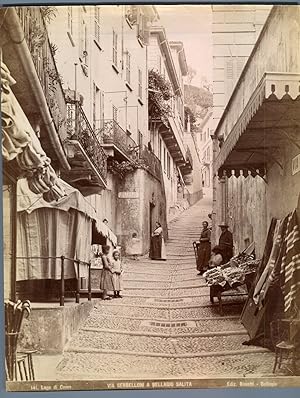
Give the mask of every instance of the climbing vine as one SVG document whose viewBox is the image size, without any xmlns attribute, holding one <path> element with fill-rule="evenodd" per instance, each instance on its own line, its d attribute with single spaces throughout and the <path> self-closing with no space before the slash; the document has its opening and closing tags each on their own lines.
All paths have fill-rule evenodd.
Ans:
<svg viewBox="0 0 300 398">
<path fill-rule="evenodd" d="M 161 74 L 154 70 L 150 70 L 149 73 L 148 88 L 149 86 L 149 115 L 151 119 L 160 119 L 166 124 L 168 124 L 168 118 L 172 113 L 172 109 L 171 100 L 174 96 L 172 90 L 171 85 Z"/>
</svg>

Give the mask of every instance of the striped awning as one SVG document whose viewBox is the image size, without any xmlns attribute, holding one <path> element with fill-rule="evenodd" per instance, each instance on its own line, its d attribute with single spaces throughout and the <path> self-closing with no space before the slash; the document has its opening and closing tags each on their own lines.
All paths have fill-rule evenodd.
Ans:
<svg viewBox="0 0 300 398">
<path fill-rule="evenodd" d="M 36 194 L 40 194 L 48 202 L 56 200 L 64 196 L 65 193 L 54 170 L 51 165 L 51 161 L 42 148 L 39 140 L 25 114 L 11 89 L 16 82 L 10 74 L 9 70 L 5 64 L 1 61 L 1 111 L 2 133 L 2 154 L 5 162 L 16 161 L 23 175 L 27 178 L 29 189 Z"/>
<path fill-rule="evenodd" d="M 299 106 L 300 90 L 300 74 L 276 73 L 265 73 L 245 106 L 243 103 L 245 99 L 245 87 L 241 88 L 241 92 L 236 92 L 236 98 L 240 98 L 239 104 L 229 103 L 217 127 L 215 134 L 218 139 L 222 138 L 224 141 L 214 163 L 213 168 L 214 174 L 218 172 L 221 167 L 226 167 L 226 163 L 233 165 L 232 159 L 238 143 L 246 130 L 252 127 L 251 123 L 261 109 L 266 114 L 266 108 L 262 108 L 268 104 L 288 106 L 291 110 L 296 109 L 295 105 Z M 261 125 L 262 126 L 260 130 L 256 128 L 256 136 L 267 138 L 269 145 L 274 137 L 264 135 L 266 123 Z M 273 130 L 278 129 L 280 124 L 279 116 L 278 123 L 274 123 L 277 119 L 273 112 L 273 125 L 268 119 L 269 126 L 273 126 Z M 247 146 L 244 142 L 242 150 L 247 151 Z M 249 141 L 249 146 L 253 146 L 253 142 Z M 244 165 L 247 166 L 246 160 L 244 160 Z M 243 161 L 238 164 L 243 165 Z"/>
</svg>

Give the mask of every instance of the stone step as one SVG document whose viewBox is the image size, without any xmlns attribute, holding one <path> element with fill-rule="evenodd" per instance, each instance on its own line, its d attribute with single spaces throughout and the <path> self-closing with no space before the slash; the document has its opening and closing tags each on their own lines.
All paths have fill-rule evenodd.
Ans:
<svg viewBox="0 0 300 398">
<path fill-rule="evenodd" d="M 93 328 L 99 330 L 99 331 L 104 329 L 113 331 L 114 332 L 117 330 L 122 333 L 131 332 L 156 333 L 167 334 L 173 333 L 174 334 L 181 334 L 181 336 L 189 334 L 217 333 L 221 331 L 224 333 L 228 333 L 233 330 L 236 332 L 245 333 L 244 327 L 242 326 L 238 317 L 226 317 L 183 319 L 172 320 L 164 318 L 164 319 L 159 318 L 147 319 L 144 317 L 136 317 L 132 318 L 128 316 L 120 315 L 116 318 L 113 314 L 108 315 L 106 314 L 94 314 L 86 321 L 82 329 L 89 328 Z M 145 321 L 162 323 L 168 321 L 172 323 L 183 323 L 189 321 L 193 321 L 195 325 L 183 327 L 179 326 L 173 327 L 171 333 L 168 327 L 163 327 L 153 326 L 145 323 Z"/>
<path fill-rule="evenodd" d="M 148 291 L 149 289 L 154 290 L 168 289 L 166 293 L 170 292 L 174 289 L 178 290 L 179 289 L 189 289 L 204 288 L 206 289 L 204 293 L 208 293 L 207 292 L 208 287 L 204 284 L 201 284 L 200 281 L 195 280 L 197 281 L 193 284 L 187 284 L 183 285 L 177 284 L 167 281 L 156 282 L 154 283 L 150 281 L 146 284 L 145 283 L 147 282 L 128 282 L 124 284 L 125 291 L 127 291 L 127 293 L 131 290 L 135 290 Z"/>
<path fill-rule="evenodd" d="M 134 298 L 128 297 L 130 304 L 125 303 L 121 305 L 120 300 L 107 301 L 105 305 L 99 305 L 94 309 L 95 313 L 107 315 L 124 316 L 131 317 L 132 319 L 139 318 L 149 319 L 156 318 L 170 320 L 185 319 L 196 319 L 206 317 L 220 316 L 218 305 L 211 305 L 208 297 L 198 298 L 196 305 L 192 302 L 187 303 L 169 304 L 164 302 L 160 304 L 153 301 L 153 298 L 146 299 L 142 297 L 138 297 Z M 239 298 L 234 300 L 231 296 L 228 301 L 224 298 L 223 311 L 225 316 L 240 315 L 244 304 L 244 302 Z M 136 302 L 143 302 L 142 304 L 136 304 Z M 198 302 L 203 299 L 202 303 Z"/>
<path fill-rule="evenodd" d="M 226 378 L 252 376 L 258 375 L 261 377 L 270 377 L 274 360 L 274 355 L 262 349 L 253 349 L 248 351 L 244 350 L 242 353 L 234 351 L 227 351 L 210 353 L 204 352 L 199 355 L 176 357 L 168 357 L 144 355 L 136 355 L 136 353 L 118 352 L 66 352 L 64 358 L 58 366 L 58 373 L 63 380 L 73 379 L 82 380 L 131 380 L 151 379 L 188 378 L 198 378 L 206 377 L 219 379 L 221 377 Z"/>
<path fill-rule="evenodd" d="M 120 351 L 138 355 L 147 353 L 151 355 L 156 354 L 164 357 L 168 356 L 172 357 L 185 356 L 192 357 L 207 353 L 217 352 L 222 354 L 223 351 L 233 351 L 240 352 L 245 351 L 249 352 L 249 346 L 241 344 L 247 339 L 246 333 L 240 333 L 232 335 L 213 335 L 202 337 L 165 337 L 145 335 L 127 334 L 117 334 L 94 331 L 90 329 L 86 328 L 84 330 L 80 330 L 72 340 L 72 344 L 65 346 L 65 351 L 78 352 L 95 352 L 99 351 L 106 352 L 110 350 L 114 352 Z M 252 347 L 250 350 L 254 350 Z"/>
</svg>

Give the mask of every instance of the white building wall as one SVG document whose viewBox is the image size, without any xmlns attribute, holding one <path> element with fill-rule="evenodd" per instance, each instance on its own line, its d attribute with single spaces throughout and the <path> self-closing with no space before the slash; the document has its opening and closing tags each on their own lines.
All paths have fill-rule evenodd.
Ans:
<svg viewBox="0 0 300 398">
<path fill-rule="evenodd" d="M 213 124 L 213 128 L 215 128 L 231 95 L 237 81 L 250 54 L 256 42 L 258 36 L 266 20 L 272 6 L 264 5 L 214 5 L 212 8 L 213 22 L 212 26 L 213 48 L 213 103 L 214 107 Z"/>
<path fill-rule="evenodd" d="M 143 145 L 149 141 L 148 122 L 148 95 L 147 91 L 148 83 L 147 47 L 141 45 L 137 38 L 137 25 L 130 27 L 125 18 L 125 5 L 119 6 L 110 5 L 110 6 L 98 6 L 99 12 L 99 33 L 96 37 L 95 6 L 65 6 L 59 7 L 55 22 L 48 25 L 50 40 L 57 48 L 55 56 L 59 73 L 62 77 L 64 89 L 75 90 L 75 78 L 77 92 L 83 96 L 83 109 L 92 127 L 101 127 L 100 119 L 113 119 L 113 105 L 117 110 L 117 121 L 124 131 L 128 130 L 137 144 L 139 131 L 143 138 Z M 108 175 L 108 188 L 98 195 L 93 195 L 86 198 L 97 210 L 100 217 L 109 219 L 111 228 L 116 230 L 116 216 L 115 212 L 116 190 L 114 178 Z M 115 66 L 113 60 L 113 32 L 117 33 L 117 61 Z M 130 52 L 130 83 L 126 81 L 127 52 Z M 140 68 L 142 76 L 142 96 L 139 95 L 138 72 Z M 83 72 L 81 60 L 86 61 L 87 73 Z M 94 92 L 97 86 L 97 94 L 96 107 Z M 87 54 L 84 60 L 82 48 Z"/>
</svg>

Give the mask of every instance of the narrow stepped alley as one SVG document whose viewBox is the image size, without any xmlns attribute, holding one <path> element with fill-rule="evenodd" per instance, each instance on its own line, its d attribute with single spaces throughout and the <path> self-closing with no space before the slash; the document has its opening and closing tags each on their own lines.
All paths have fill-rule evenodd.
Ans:
<svg viewBox="0 0 300 398">
<path fill-rule="evenodd" d="M 217 305 L 212 306 L 209 299 L 209 290 L 202 276 L 197 276 L 192 241 L 198 240 L 202 222 L 210 211 L 208 199 L 203 199 L 180 215 L 169 227 L 169 239 L 167 243 L 167 261 L 154 261 L 144 258 L 126 264 L 124 279 L 125 289 L 121 300 L 99 301 L 79 330 L 66 347 L 63 357 L 57 369 L 59 379 L 130 379 L 169 378 L 190 378 L 271 375 L 274 355 L 261 348 L 241 345 L 243 341 L 248 340 L 248 336 L 239 319 L 245 296 L 239 295 L 224 298 L 224 316 L 219 316 Z"/>
</svg>

